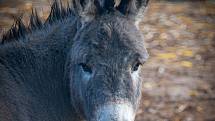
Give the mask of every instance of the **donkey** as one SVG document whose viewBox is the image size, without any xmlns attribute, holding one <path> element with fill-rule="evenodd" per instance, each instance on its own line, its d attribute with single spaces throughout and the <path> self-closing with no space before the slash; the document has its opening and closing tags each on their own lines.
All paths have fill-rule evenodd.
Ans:
<svg viewBox="0 0 215 121">
<path fill-rule="evenodd" d="M 9 31 L 3 35 L 0 47 L 0 121 L 100 121 L 134 121 L 136 112 L 138 108 L 141 96 L 141 85 L 142 81 L 139 75 L 141 71 L 142 66 L 148 57 L 147 51 L 144 47 L 143 39 L 137 26 L 148 3 L 148 0 L 72 0 L 68 7 L 63 7 L 62 3 L 58 1 L 54 1 L 51 10 L 50 15 L 44 23 L 40 20 L 35 10 L 32 10 L 29 25 L 25 26 L 19 17 Z"/>
</svg>

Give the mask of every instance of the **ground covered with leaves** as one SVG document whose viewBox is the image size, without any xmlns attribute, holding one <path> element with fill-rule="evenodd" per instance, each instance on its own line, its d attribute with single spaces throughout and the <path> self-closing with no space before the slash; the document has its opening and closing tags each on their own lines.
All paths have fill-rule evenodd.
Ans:
<svg viewBox="0 0 215 121">
<path fill-rule="evenodd" d="M 142 107 L 136 119 L 138 121 L 215 121 L 215 4 L 210 2 L 157 2 L 153 1 L 150 5 L 143 22 L 141 26 L 150 55 L 151 55 L 149 60 L 144 67 L 143 77 L 144 81 L 143 90 Z"/>
<path fill-rule="evenodd" d="M 215 121 L 215 2 L 211 0 L 208 3 L 206 0 L 189 2 L 188 0 L 187 1 L 171 0 L 177 2 L 151 0 L 150 6 L 140 27 L 140 28 L 143 33 L 150 56 L 148 61 L 143 68 L 143 95 L 141 103 L 141 107 L 137 114 L 136 121 Z M 46 0 L 39 0 L 36 2 L 28 0 L 19 0 L 15 1 L 11 0 L 0 0 L 0 33 L 7 29 L 12 25 L 14 17 L 19 16 L 23 13 L 28 13 L 23 15 L 24 21 L 28 21 L 28 17 L 31 12 L 32 7 L 37 8 L 39 12 L 39 16 L 43 18 L 47 17 L 50 10 L 50 3 Z"/>
</svg>

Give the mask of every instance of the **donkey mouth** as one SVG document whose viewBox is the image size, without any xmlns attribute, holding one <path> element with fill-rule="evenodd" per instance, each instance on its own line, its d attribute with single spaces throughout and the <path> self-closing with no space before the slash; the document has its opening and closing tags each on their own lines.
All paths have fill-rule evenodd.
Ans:
<svg viewBox="0 0 215 121">
<path fill-rule="evenodd" d="M 100 107 L 96 112 L 96 114 L 94 120 L 91 121 L 134 121 L 135 117 L 134 109 L 133 111 L 132 105 L 128 104 L 108 104 L 110 105 L 105 105 Z"/>
</svg>

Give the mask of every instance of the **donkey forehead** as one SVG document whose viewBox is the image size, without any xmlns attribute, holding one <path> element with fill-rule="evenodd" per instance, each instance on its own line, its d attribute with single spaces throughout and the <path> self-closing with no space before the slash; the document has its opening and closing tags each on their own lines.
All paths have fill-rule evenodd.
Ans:
<svg viewBox="0 0 215 121">
<path fill-rule="evenodd" d="M 143 39 L 140 33 L 134 24 L 124 18 L 117 17 L 110 17 L 106 16 L 106 17 L 99 19 L 96 20 L 92 22 L 87 26 L 85 27 L 80 35 L 79 40 L 81 41 L 77 41 L 79 47 L 76 46 L 76 50 L 77 49 L 81 50 L 79 54 L 80 56 L 78 57 L 85 57 L 81 55 L 90 55 L 106 57 L 109 56 L 116 56 L 120 55 L 121 58 L 126 57 L 134 55 L 139 55 L 143 57 L 144 58 L 148 55 L 144 47 L 144 44 Z"/>
<path fill-rule="evenodd" d="M 91 45 L 89 49 L 95 49 L 100 52 L 106 53 L 125 54 L 143 54 L 147 52 L 144 49 L 144 42 L 140 32 L 133 23 L 131 23 L 128 21 L 126 21 L 118 19 L 118 20 L 105 23 L 103 23 L 95 25 L 91 24 L 96 28 L 91 27 L 90 31 L 89 31 L 87 39 L 88 39 L 89 43 L 88 45 Z"/>
</svg>

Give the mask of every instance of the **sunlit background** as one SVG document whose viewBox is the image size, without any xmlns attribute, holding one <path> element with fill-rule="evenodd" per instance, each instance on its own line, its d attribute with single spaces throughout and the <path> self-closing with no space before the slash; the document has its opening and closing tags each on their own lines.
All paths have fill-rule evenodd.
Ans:
<svg viewBox="0 0 215 121">
<path fill-rule="evenodd" d="M 150 54 L 150 59 L 144 66 L 143 78 L 144 82 L 143 87 L 143 97 L 141 103 L 141 107 L 137 114 L 136 121 L 215 121 L 215 0 L 155 0 L 151 0 L 148 10 L 143 21 L 140 26 L 142 32 L 145 38 L 146 45 Z M 8 29 L 14 23 L 13 18 L 23 16 L 23 20 L 27 25 L 32 8 L 36 8 L 40 16 L 43 20 L 49 15 L 51 0 L 0 0 L 0 32 L 1 34 Z"/>
</svg>

